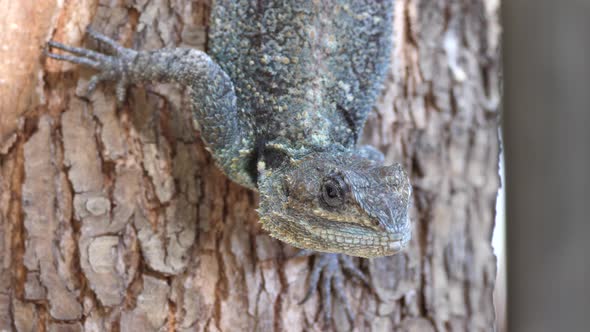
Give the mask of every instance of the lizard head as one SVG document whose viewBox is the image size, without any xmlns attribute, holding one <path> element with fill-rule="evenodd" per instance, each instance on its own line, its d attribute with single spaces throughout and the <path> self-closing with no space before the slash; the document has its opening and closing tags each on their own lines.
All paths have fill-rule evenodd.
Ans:
<svg viewBox="0 0 590 332">
<path fill-rule="evenodd" d="M 412 188 L 407 175 L 400 165 L 382 166 L 375 162 L 350 153 L 319 152 L 310 154 L 301 159 L 284 163 L 279 167 L 272 170 L 262 171 L 259 179 L 260 205 L 259 212 L 262 225 L 272 236 L 297 247 L 324 252 L 340 253 L 362 257 L 374 257 L 392 255 L 406 247 L 411 236 L 411 227 L 408 215 Z"/>
</svg>

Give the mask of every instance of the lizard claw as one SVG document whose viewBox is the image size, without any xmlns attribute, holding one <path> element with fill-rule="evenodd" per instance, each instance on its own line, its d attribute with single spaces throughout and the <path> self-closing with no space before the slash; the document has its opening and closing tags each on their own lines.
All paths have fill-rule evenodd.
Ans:
<svg viewBox="0 0 590 332">
<path fill-rule="evenodd" d="M 329 323 L 332 318 L 332 293 L 344 304 L 347 315 L 352 322 L 354 320 L 350 304 L 347 297 L 344 292 L 344 273 L 348 274 L 357 279 L 367 286 L 369 285 L 368 279 L 365 275 L 359 268 L 355 266 L 350 256 L 336 254 L 316 253 L 308 281 L 308 287 L 305 295 L 299 304 L 305 303 L 318 288 L 322 297 L 322 306 L 324 310 L 324 320 Z M 310 251 L 303 250 L 294 257 L 308 256 Z M 320 281 L 320 275 L 322 280 Z"/>
<path fill-rule="evenodd" d="M 96 88 L 99 83 L 109 81 L 117 81 L 116 88 L 116 93 L 119 103 L 124 100 L 126 92 L 126 88 L 129 83 L 127 76 L 128 65 L 136 55 L 136 51 L 122 47 L 113 40 L 88 28 L 87 33 L 91 38 L 107 46 L 108 53 L 102 53 L 84 48 L 75 47 L 52 41 L 48 42 L 48 46 L 53 49 L 60 50 L 70 54 L 60 54 L 47 51 L 44 53 L 50 58 L 82 65 L 98 70 L 99 73 L 91 77 L 86 90 L 86 96 L 90 95 Z"/>
</svg>

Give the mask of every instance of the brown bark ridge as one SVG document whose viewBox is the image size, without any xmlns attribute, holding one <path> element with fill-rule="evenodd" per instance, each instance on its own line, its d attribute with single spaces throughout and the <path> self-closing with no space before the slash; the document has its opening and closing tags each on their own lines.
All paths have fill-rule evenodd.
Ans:
<svg viewBox="0 0 590 332">
<path fill-rule="evenodd" d="M 495 276 L 495 260 L 491 246 L 495 198 L 498 187 L 498 83 L 499 53 L 498 0 L 399 0 L 396 5 L 395 47 L 389 79 L 378 104 L 367 125 L 363 139 L 387 152 L 387 161 L 400 160 L 411 173 L 415 190 L 413 211 L 414 235 L 410 250 L 392 257 L 356 261 L 370 276 L 374 292 L 349 280 L 345 286 L 356 318 L 349 323 L 341 303 L 334 302 L 334 321 L 330 328 L 321 321 L 319 294 L 304 305 L 297 305 L 305 290 L 310 263 L 307 258 L 288 259 L 296 250 L 268 237 L 257 224 L 257 195 L 230 182 L 216 167 L 190 124 L 186 98 L 179 86 L 153 83 L 130 89 L 127 103 L 117 106 L 112 89 L 104 85 L 88 98 L 82 94 L 92 71 L 43 59 L 41 50 L 48 39 L 79 46 L 88 25 L 132 48 L 151 49 L 180 45 L 205 49 L 209 3 L 201 1 L 172 0 L 84 1 L 0 1 L 8 11 L 9 29 L 0 31 L 2 43 L 0 94 L 2 105 L 0 168 L 0 330 L 31 331 L 308 331 L 312 330 L 403 331 L 476 331 L 494 329 L 493 289 Z"/>
</svg>

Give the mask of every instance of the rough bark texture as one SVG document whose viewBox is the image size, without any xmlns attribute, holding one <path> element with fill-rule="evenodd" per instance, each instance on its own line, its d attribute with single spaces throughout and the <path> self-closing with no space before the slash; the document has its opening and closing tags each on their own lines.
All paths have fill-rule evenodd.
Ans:
<svg viewBox="0 0 590 332">
<path fill-rule="evenodd" d="M 168 0 L 17 2 L 0 0 L 1 8 L 7 8 L 7 28 L 0 32 L 2 46 L 0 89 L 1 115 L 0 190 L 0 330 L 91 331 L 178 331 L 319 330 L 325 327 L 318 312 L 320 303 L 318 294 L 303 306 L 297 304 L 304 292 L 309 265 L 308 258 L 286 259 L 296 251 L 267 236 L 257 224 L 257 195 L 231 182 L 217 169 L 190 124 L 186 97 L 176 85 L 155 84 L 131 88 L 126 104 L 117 107 L 112 89 L 103 86 L 88 99 L 81 95 L 91 72 L 68 64 L 42 60 L 41 52 L 48 38 L 79 46 L 87 24 L 132 48 L 149 49 L 180 45 L 205 49 L 209 4 L 202 1 Z M 499 185 L 497 124 L 498 96 L 498 2 L 493 0 L 399 0 L 396 6 L 395 47 L 388 84 L 364 132 L 364 140 L 386 151 L 388 161 L 400 160 L 411 173 L 415 190 L 413 214 L 414 236 L 410 250 L 392 257 L 356 261 L 369 275 L 377 295 L 352 281 L 345 284 L 355 315 L 354 326 L 347 321 L 343 306 L 336 302 L 334 330 L 414 331 L 491 330 L 495 322 L 492 298 L 496 265 L 491 246 L 495 196 Z"/>
</svg>

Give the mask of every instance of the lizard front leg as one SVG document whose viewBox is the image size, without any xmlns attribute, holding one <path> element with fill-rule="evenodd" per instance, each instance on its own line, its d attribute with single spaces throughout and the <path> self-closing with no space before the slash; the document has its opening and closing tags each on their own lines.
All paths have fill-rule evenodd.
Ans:
<svg viewBox="0 0 590 332">
<path fill-rule="evenodd" d="M 340 254 L 320 253 L 309 250 L 302 250 L 295 257 L 310 256 L 314 256 L 313 266 L 309 274 L 307 291 L 300 304 L 305 303 L 316 290 L 320 292 L 324 318 L 325 322 L 330 323 L 332 316 L 332 296 L 334 296 L 344 304 L 348 318 L 353 321 L 353 316 L 348 299 L 344 292 L 344 279 L 345 275 L 350 276 L 368 286 L 369 284 L 368 279 L 365 275 L 353 262 L 350 256 Z"/>
<path fill-rule="evenodd" d="M 96 69 L 100 72 L 92 77 L 88 86 L 88 93 L 92 92 L 101 81 L 115 81 L 117 98 L 121 101 L 125 98 L 126 87 L 130 84 L 152 81 L 176 82 L 189 88 L 191 97 L 192 115 L 196 126 L 201 132 L 202 137 L 212 152 L 221 169 L 233 180 L 249 188 L 255 188 L 253 180 L 247 172 L 247 158 L 243 157 L 250 154 L 253 146 L 252 134 L 237 111 L 235 90 L 231 78 L 206 54 L 200 50 L 179 48 L 150 51 L 137 51 L 120 46 L 113 40 L 89 29 L 87 35 L 106 46 L 109 53 L 102 53 L 87 49 L 74 47 L 51 41 L 48 46 L 70 53 L 66 54 L 46 53 L 50 58 L 79 64 Z"/>
</svg>

